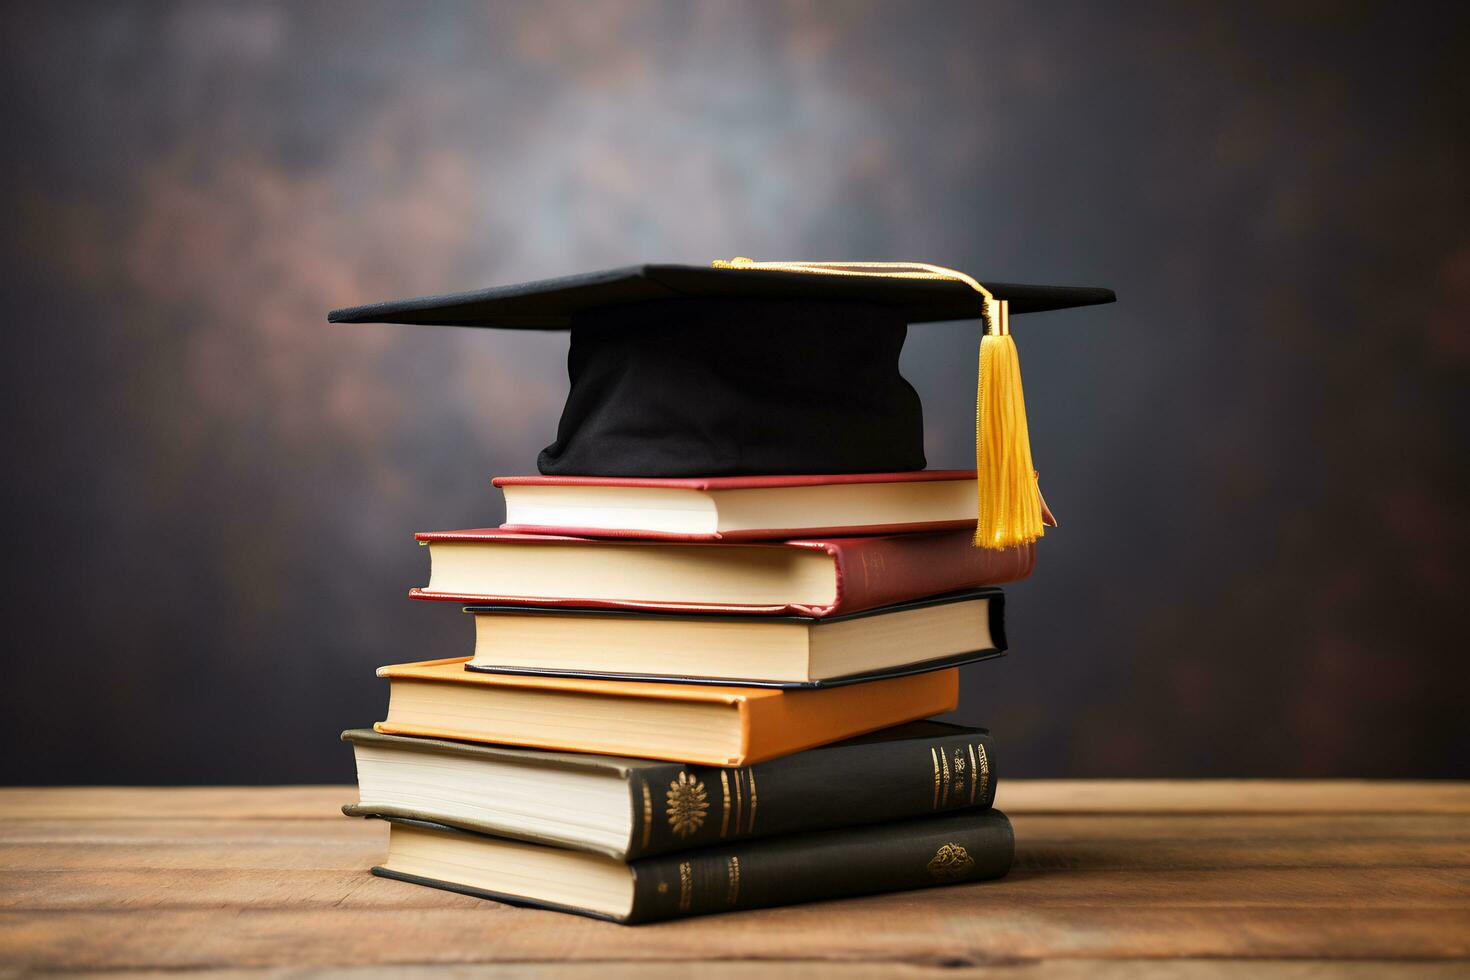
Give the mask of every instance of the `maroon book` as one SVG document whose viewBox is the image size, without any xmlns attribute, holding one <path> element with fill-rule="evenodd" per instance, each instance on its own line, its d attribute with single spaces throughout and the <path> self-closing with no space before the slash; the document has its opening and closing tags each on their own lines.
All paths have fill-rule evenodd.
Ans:
<svg viewBox="0 0 1470 980">
<path fill-rule="evenodd" d="M 627 609 L 674 612 L 710 612 L 821 617 L 855 612 L 969 588 L 1025 579 L 1035 567 L 1034 545 L 999 551 L 974 548 L 969 529 L 915 534 L 790 540 L 782 542 L 699 543 L 523 534 L 495 528 L 421 533 L 415 537 L 431 550 L 431 583 L 409 593 L 412 598 L 478 604 Z"/>
</svg>

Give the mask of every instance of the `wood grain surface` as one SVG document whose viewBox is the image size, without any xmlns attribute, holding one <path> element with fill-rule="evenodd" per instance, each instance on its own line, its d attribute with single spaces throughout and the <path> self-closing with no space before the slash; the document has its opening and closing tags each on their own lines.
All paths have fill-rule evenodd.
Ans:
<svg viewBox="0 0 1470 980">
<path fill-rule="evenodd" d="M 1004 782 L 999 803 L 1013 818 L 1018 842 L 1017 866 L 1004 881 L 630 927 L 501 905 L 368 875 L 385 850 L 386 825 L 342 817 L 336 808 L 355 797 L 352 787 L 0 789 L 0 979 L 44 971 L 280 975 L 308 968 L 346 977 L 376 976 L 408 965 L 456 976 L 713 977 L 824 976 L 838 968 L 855 977 L 1349 977 L 1470 975 L 1470 786 L 1458 783 L 1065 781 Z"/>
</svg>

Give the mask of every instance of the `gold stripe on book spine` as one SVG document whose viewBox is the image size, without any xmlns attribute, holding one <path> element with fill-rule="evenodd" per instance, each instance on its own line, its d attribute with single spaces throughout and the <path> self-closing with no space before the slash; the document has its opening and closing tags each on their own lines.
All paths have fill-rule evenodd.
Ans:
<svg viewBox="0 0 1470 980">
<path fill-rule="evenodd" d="M 740 865 L 738 856 L 729 856 L 727 863 L 727 904 L 731 906 L 735 905 L 738 899 L 740 880 Z"/>
<path fill-rule="evenodd" d="M 983 743 L 976 743 L 980 772 L 980 792 L 982 796 L 988 793 L 990 778 L 990 767 L 987 754 Z"/>
<path fill-rule="evenodd" d="M 742 817 L 744 808 L 743 803 L 741 771 L 736 769 L 733 776 L 735 813 L 734 822 L 735 833 L 739 835 Z"/>
<path fill-rule="evenodd" d="M 978 770 L 974 747 L 970 745 L 966 747 L 969 749 L 970 763 L 970 784 L 969 803 L 974 804 L 976 797 Z"/>
<path fill-rule="evenodd" d="M 951 775 L 946 751 L 941 750 L 939 754 L 942 768 L 942 788 L 941 805 L 947 805 L 950 791 L 950 783 Z"/>
<path fill-rule="evenodd" d="M 749 782 L 750 810 L 747 832 L 753 834 L 755 824 L 757 807 L 758 803 L 756 785 L 753 768 L 746 771 Z"/>
<path fill-rule="evenodd" d="M 680 884 L 679 911 L 688 913 L 692 904 L 692 868 L 690 862 L 681 862 L 678 867 Z"/>
<path fill-rule="evenodd" d="M 641 842 L 644 849 L 649 846 L 652 826 L 652 804 L 650 791 L 647 781 L 643 779 L 641 783 L 642 793 L 642 813 L 643 821 Z"/>
<path fill-rule="evenodd" d="M 726 770 L 722 769 L 720 775 L 722 790 L 722 803 L 723 809 L 720 835 L 723 839 L 728 835 L 731 803 L 731 793 Z"/>
<path fill-rule="evenodd" d="M 933 800 L 931 808 L 937 809 L 939 804 L 940 785 L 941 781 L 939 761 L 937 753 L 934 747 L 931 747 L 931 759 L 933 766 Z"/>
</svg>

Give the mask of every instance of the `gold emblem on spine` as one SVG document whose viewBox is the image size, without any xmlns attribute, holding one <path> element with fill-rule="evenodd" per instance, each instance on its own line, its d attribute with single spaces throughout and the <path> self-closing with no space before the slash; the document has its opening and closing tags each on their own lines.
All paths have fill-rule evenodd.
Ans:
<svg viewBox="0 0 1470 980">
<path fill-rule="evenodd" d="M 970 784 L 969 803 L 972 804 L 975 802 L 978 783 L 978 768 L 973 745 L 969 745 L 970 765 Z"/>
<path fill-rule="evenodd" d="M 730 856 L 727 862 L 727 904 L 731 906 L 735 905 L 738 899 L 740 880 L 740 865 L 738 856 Z"/>
<path fill-rule="evenodd" d="M 650 842 L 652 822 L 652 805 L 650 788 L 646 780 L 641 782 L 642 794 L 643 823 L 642 828 L 642 847 L 647 848 Z"/>
<path fill-rule="evenodd" d="M 671 781 L 666 797 L 667 804 L 666 813 L 668 822 L 674 833 L 680 837 L 686 837 L 695 833 L 702 827 L 709 805 L 704 784 L 682 770 L 675 780 Z"/>
<path fill-rule="evenodd" d="M 682 862 L 679 866 L 680 894 L 679 901 L 679 910 L 684 913 L 690 910 L 692 903 L 692 870 L 690 862 Z"/>
<path fill-rule="evenodd" d="M 721 838 L 725 838 L 728 834 L 731 803 L 731 793 L 729 785 L 727 771 L 722 768 L 720 775 L 722 790 L 722 820 L 720 834 Z"/>
<path fill-rule="evenodd" d="M 974 861 L 963 846 L 953 843 L 946 843 L 939 848 L 926 866 L 933 879 L 944 881 L 956 881 L 968 876 L 974 868 Z"/>
<path fill-rule="evenodd" d="M 757 805 L 757 796 L 756 783 L 753 768 L 746 771 L 749 782 L 750 806 L 750 811 L 747 832 L 753 833 L 755 824 Z"/>
<path fill-rule="evenodd" d="M 936 750 L 931 746 L 931 759 L 933 766 L 933 800 L 931 808 L 937 809 L 939 804 L 940 783 L 941 783 L 940 769 L 938 757 Z"/>
</svg>

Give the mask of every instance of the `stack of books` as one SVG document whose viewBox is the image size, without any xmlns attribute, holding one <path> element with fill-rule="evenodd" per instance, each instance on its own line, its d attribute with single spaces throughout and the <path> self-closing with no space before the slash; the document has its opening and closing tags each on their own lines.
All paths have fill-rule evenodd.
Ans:
<svg viewBox="0 0 1470 980">
<path fill-rule="evenodd" d="M 1010 824 L 992 805 L 996 787 L 994 747 L 987 731 L 924 720 L 958 706 L 958 665 L 1000 655 L 1006 648 L 1003 595 L 996 585 L 1028 576 L 1035 560 L 1031 545 L 998 552 L 973 547 L 974 471 L 919 471 L 905 473 L 712 479 L 500 478 L 509 520 L 500 528 L 419 534 L 431 557 L 431 582 L 411 596 L 461 605 L 476 626 L 473 656 L 383 667 L 391 689 L 387 716 L 372 729 L 344 732 L 356 755 L 360 800 L 344 812 L 391 821 L 389 852 L 376 874 L 500 900 L 634 922 L 991 878 L 1006 874 L 1014 852 Z"/>
</svg>

